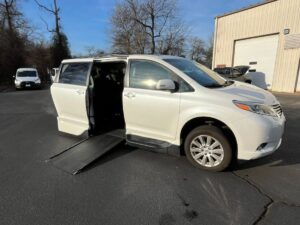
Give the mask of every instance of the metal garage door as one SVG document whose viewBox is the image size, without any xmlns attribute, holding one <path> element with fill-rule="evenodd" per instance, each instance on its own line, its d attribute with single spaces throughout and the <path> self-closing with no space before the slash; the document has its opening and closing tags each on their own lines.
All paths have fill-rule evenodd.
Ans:
<svg viewBox="0 0 300 225">
<path fill-rule="evenodd" d="M 272 83 L 275 64 L 277 50 L 278 44 L 278 35 L 272 35 L 268 36 L 261 37 L 248 39 L 236 41 L 235 46 L 234 62 L 234 66 L 243 65 L 249 65 L 250 67 L 249 74 L 252 79 L 254 84 L 262 88 L 266 88 L 270 89 L 272 87 Z"/>
</svg>

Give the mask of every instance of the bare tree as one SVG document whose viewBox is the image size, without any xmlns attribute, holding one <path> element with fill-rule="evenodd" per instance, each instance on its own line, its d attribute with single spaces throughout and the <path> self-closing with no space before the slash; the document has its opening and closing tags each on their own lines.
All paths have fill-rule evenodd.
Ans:
<svg viewBox="0 0 300 225">
<path fill-rule="evenodd" d="M 209 42 L 207 50 L 206 48 L 205 59 L 205 64 L 207 67 L 212 68 L 213 51 L 214 43 L 214 34 L 212 34 L 210 39 Z"/>
<path fill-rule="evenodd" d="M 50 77 L 48 75 L 49 63 L 51 62 L 50 47 L 46 42 L 42 40 L 43 41 L 34 42 L 30 42 L 27 47 L 28 51 L 28 53 L 26 59 L 27 64 L 31 67 L 35 67 L 39 72 L 40 77 L 43 81 L 47 81 Z"/>
<path fill-rule="evenodd" d="M 176 0 L 124 0 L 116 6 L 112 18 L 114 46 L 115 48 L 118 43 L 118 48 L 123 47 L 126 53 L 138 52 L 141 53 L 160 53 L 161 51 L 170 52 L 169 48 L 175 45 L 169 41 L 176 37 L 180 37 L 175 33 L 180 33 L 171 26 L 179 22 L 176 5 Z M 178 39 L 178 43 L 181 42 L 183 36 Z M 168 40 L 168 44 L 163 42 Z"/>
<path fill-rule="evenodd" d="M 0 25 L 1 23 L 0 32 L 0 76 L 0 80 L 4 81 L 11 80 L 11 75 L 15 72 L 17 68 L 25 64 L 25 60 L 26 52 L 25 48 L 28 42 L 28 41 L 24 35 L 26 26 L 26 22 L 23 17 L 22 13 L 18 10 L 17 3 L 20 1 L 14 0 L 0 0 Z"/>
<path fill-rule="evenodd" d="M 166 25 L 171 19 L 175 17 L 176 7 L 175 0 L 147 0 L 143 1 L 135 0 L 126 0 L 126 1 L 132 12 L 132 19 L 142 26 L 143 26 L 147 35 L 149 35 L 151 42 L 151 53 L 154 54 L 156 50 L 156 38 L 161 37 L 162 33 L 165 29 Z"/>
<path fill-rule="evenodd" d="M 45 23 L 48 31 L 52 33 L 53 33 L 53 40 L 51 51 L 52 49 L 52 56 L 53 64 L 52 66 L 56 67 L 60 64 L 63 59 L 71 57 L 69 48 L 68 39 L 66 35 L 62 32 L 60 20 L 60 8 L 58 7 L 57 0 L 53 0 L 53 6 L 49 7 L 40 3 L 38 0 L 35 0 L 36 4 L 43 10 L 51 14 L 54 18 L 55 26 L 53 29 L 49 29 L 49 27 L 47 23 L 43 20 Z"/>
<path fill-rule="evenodd" d="M 22 35 L 27 35 L 28 37 L 31 32 L 32 34 L 32 30 L 28 23 L 25 19 L 23 15 L 18 8 L 17 5 L 20 1 L 21 0 L 0 0 L 0 25 L 1 25 L 3 29 L 7 29 L 10 32 L 17 32 Z"/>
<path fill-rule="evenodd" d="M 148 42 L 144 27 L 139 24 L 134 20 L 132 20 L 132 12 L 129 6 L 121 4 L 117 4 L 114 10 L 114 12 L 111 18 L 112 29 L 113 37 L 113 48 L 115 52 L 119 53 L 134 54 L 132 53 L 140 54 L 144 54 L 147 46 Z"/>
<path fill-rule="evenodd" d="M 92 46 L 87 46 L 85 49 L 87 53 L 85 56 L 90 57 L 97 57 L 101 56 L 105 54 L 105 51 L 102 50 L 97 48 L 98 47 Z"/>
<path fill-rule="evenodd" d="M 3 13 L 3 17 L 4 27 L 7 23 L 8 30 L 12 32 L 14 30 L 13 21 L 13 17 L 16 16 L 14 15 L 19 16 L 19 13 L 17 12 L 15 8 L 16 8 L 15 1 L 13 0 L 4 0 L 4 1 L 0 3 L 1 9 L 2 15 Z"/>
<path fill-rule="evenodd" d="M 193 37 L 190 42 L 190 48 L 189 55 L 191 59 L 201 63 L 204 63 L 206 58 L 206 49 L 205 42 L 201 39 L 197 37 Z"/>
<path fill-rule="evenodd" d="M 117 4 L 115 8 L 112 16 L 111 19 L 113 38 L 113 49 L 119 53 L 126 53 L 130 54 L 134 52 L 133 47 L 133 34 L 132 30 L 134 29 L 134 24 L 131 20 L 131 13 L 129 8 L 120 4 Z"/>
<path fill-rule="evenodd" d="M 185 44 L 187 30 L 184 24 L 179 20 L 177 22 L 175 21 L 171 24 L 169 24 L 166 30 L 162 36 L 158 39 L 158 49 L 157 49 L 159 54 L 170 55 L 176 55 L 180 56 L 184 55 L 185 51 L 186 43 Z"/>
<path fill-rule="evenodd" d="M 55 28 L 53 29 L 49 29 L 48 24 L 44 20 L 42 21 L 46 24 L 48 32 L 55 32 L 58 37 L 60 34 L 60 17 L 59 15 L 60 9 L 57 4 L 57 0 L 53 0 L 54 6 L 52 7 L 48 7 L 44 5 L 43 5 L 37 0 L 35 0 L 36 3 L 40 8 L 53 15 L 55 20 Z"/>
<path fill-rule="evenodd" d="M 50 48 L 48 44 L 40 39 L 36 38 L 36 33 L 27 21 L 19 7 L 21 0 L 0 0 L 0 84 L 3 85 L 13 84 L 13 80 L 12 76 L 18 68 L 30 66 L 38 69 L 42 79 L 44 80 L 49 63 Z"/>
</svg>

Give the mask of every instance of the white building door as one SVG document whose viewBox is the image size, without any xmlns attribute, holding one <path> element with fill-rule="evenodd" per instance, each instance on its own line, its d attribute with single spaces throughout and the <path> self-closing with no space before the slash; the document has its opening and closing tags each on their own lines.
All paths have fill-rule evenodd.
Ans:
<svg viewBox="0 0 300 225">
<path fill-rule="evenodd" d="M 268 36 L 261 37 L 248 39 L 236 41 L 235 45 L 234 60 L 234 66 L 246 65 L 250 66 L 249 75 L 252 78 L 253 84 L 265 89 L 270 89 L 272 86 L 273 77 L 276 58 L 278 45 L 278 35 L 272 35 Z"/>
</svg>

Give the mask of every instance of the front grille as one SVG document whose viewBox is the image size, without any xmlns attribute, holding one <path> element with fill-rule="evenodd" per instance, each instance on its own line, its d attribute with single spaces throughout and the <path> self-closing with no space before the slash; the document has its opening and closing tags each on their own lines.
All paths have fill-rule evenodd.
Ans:
<svg viewBox="0 0 300 225">
<path fill-rule="evenodd" d="M 274 104 L 276 105 L 272 105 L 273 110 L 275 111 L 279 118 L 280 117 L 281 117 L 283 113 L 282 108 L 280 104 Z"/>
<path fill-rule="evenodd" d="M 33 87 L 35 84 L 34 82 L 30 81 L 23 81 L 23 83 L 22 81 L 20 85 L 23 87 L 26 87 L 26 85 L 29 85 Z"/>
</svg>

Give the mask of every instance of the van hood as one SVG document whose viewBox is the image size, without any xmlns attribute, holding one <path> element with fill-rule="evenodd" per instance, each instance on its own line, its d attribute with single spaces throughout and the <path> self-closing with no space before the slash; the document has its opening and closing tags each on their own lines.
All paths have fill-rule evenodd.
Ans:
<svg viewBox="0 0 300 225">
<path fill-rule="evenodd" d="M 232 96 L 232 100 L 248 101 L 262 103 L 269 105 L 273 105 L 279 103 L 275 96 L 271 93 L 265 90 L 250 84 L 243 83 L 241 82 L 236 81 L 231 85 L 224 88 L 214 90 L 228 94 Z"/>
<path fill-rule="evenodd" d="M 33 82 L 37 80 L 38 79 L 40 78 L 38 77 L 16 77 L 17 80 L 22 81 L 22 82 L 27 81 L 31 82 L 32 81 Z"/>
</svg>

